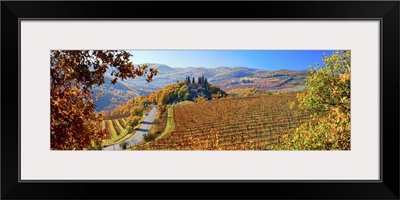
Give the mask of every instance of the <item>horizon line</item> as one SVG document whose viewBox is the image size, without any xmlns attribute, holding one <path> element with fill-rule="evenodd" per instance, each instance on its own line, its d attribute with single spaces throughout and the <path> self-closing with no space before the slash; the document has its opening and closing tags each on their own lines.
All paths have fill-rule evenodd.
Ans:
<svg viewBox="0 0 400 200">
<path fill-rule="evenodd" d="M 173 67 L 169 65 L 161 63 L 146 62 L 148 63 L 133 64 L 136 65 L 151 64 L 160 65 L 164 65 L 171 68 L 181 69 L 190 68 L 201 68 L 210 69 L 226 67 L 229 68 L 242 68 L 253 69 L 265 71 L 278 71 L 283 70 L 296 71 L 300 71 L 309 70 L 307 69 L 293 69 L 283 68 L 275 70 L 270 70 L 258 68 L 253 67 L 237 66 L 225 66 L 207 67 L 200 66 L 194 67 L 195 66 L 181 67 Z"/>
</svg>

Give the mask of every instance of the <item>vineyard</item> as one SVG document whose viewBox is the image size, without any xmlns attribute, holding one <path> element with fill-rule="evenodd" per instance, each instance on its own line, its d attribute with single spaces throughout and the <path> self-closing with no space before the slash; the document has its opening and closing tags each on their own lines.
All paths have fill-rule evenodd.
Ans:
<svg viewBox="0 0 400 200">
<path fill-rule="evenodd" d="M 103 145 L 107 146 L 122 140 L 131 134 L 133 134 L 129 132 L 129 127 L 131 126 L 128 126 L 126 121 L 125 118 L 113 118 L 115 119 L 111 119 L 103 120 L 102 123 L 101 128 L 107 130 L 109 134 L 108 135 L 108 139 L 104 140 L 103 141 Z"/>
<path fill-rule="evenodd" d="M 295 93 L 285 93 L 274 95 L 262 95 L 255 97 L 233 98 L 228 98 L 182 105 L 174 107 L 174 111 L 175 128 L 171 133 L 157 140 L 134 147 L 133 149 L 146 150 L 268 150 L 270 145 L 279 142 L 282 134 L 293 132 L 300 124 L 306 122 L 309 118 L 309 114 L 290 109 L 289 104 L 297 99 Z"/>
</svg>

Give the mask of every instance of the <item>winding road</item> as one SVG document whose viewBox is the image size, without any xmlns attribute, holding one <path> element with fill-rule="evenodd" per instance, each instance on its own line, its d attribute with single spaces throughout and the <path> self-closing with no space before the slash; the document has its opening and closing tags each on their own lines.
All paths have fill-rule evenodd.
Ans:
<svg viewBox="0 0 400 200">
<path fill-rule="evenodd" d="M 141 142 L 142 140 L 143 142 L 143 135 L 148 133 L 156 116 L 157 111 L 157 107 L 155 105 L 147 115 L 144 116 L 144 120 L 138 129 L 137 129 L 135 134 L 130 138 L 124 141 L 120 141 L 122 142 L 109 146 L 105 147 L 104 146 L 102 150 L 121 150 L 122 148 L 123 147 L 119 145 L 123 143 L 124 142 L 128 142 L 128 147 Z"/>
</svg>

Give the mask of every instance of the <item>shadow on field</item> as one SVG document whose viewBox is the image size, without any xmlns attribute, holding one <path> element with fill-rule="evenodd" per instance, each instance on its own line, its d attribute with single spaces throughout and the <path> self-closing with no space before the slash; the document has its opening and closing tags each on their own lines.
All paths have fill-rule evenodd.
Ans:
<svg viewBox="0 0 400 200">
<path fill-rule="evenodd" d="M 148 132 L 149 130 L 150 129 L 146 129 L 138 128 L 137 131 Z"/>
</svg>

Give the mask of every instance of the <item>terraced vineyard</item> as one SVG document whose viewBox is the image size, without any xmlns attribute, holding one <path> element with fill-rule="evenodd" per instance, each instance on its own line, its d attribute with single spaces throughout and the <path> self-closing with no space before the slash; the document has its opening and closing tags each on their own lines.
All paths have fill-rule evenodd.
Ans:
<svg viewBox="0 0 400 200">
<path fill-rule="evenodd" d="M 152 150 L 267 150 L 270 144 L 279 142 L 280 135 L 294 131 L 300 124 L 306 122 L 309 118 L 309 114 L 290 109 L 289 103 L 296 100 L 295 94 L 289 93 L 288 94 L 270 95 L 266 95 L 254 97 L 234 98 L 221 99 L 203 102 L 193 103 L 174 107 L 174 111 L 175 129 L 169 134 L 153 142 L 135 147 L 135 149 Z"/>
<path fill-rule="evenodd" d="M 101 129 L 105 129 L 108 130 L 109 133 L 108 138 L 107 140 L 103 140 L 103 147 L 104 145 L 106 146 L 112 144 L 121 140 L 126 137 L 129 133 L 130 135 L 129 130 L 130 126 L 127 125 L 125 118 L 117 118 L 119 119 L 103 120 Z"/>
</svg>

